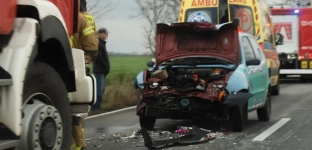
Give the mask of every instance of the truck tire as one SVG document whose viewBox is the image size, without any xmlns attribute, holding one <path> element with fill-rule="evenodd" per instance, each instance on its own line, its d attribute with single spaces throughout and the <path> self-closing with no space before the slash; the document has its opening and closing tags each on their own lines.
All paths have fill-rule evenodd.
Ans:
<svg viewBox="0 0 312 150">
<path fill-rule="evenodd" d="M 274 87 L 273 85 L 272 91 L 272 95 L 277 95 L 275 96 L 279 95 L 280 91 L 280 80 L 279 77 L 277 83 Z"/>
<path fill-rule="evenodd" d="M 139 116 L 139 119 L 141 128 L 143 127 L 147 130 L 153 130 L 156 122 L 156 118 L 155 117 L 147 116 L 141 116 L 143 115 Z"/>
<path fill-rule="evenodd" d="M 264 107 L 257 109 L 257 114 L 259 122 L 260 121 L 264 121 L 266 122 L 270 120 L 271 112 L 271 96 L 270 91 L 269 89 L 266 97 L 266 103 Z"/>
<path fill-rule="evenodd" d="M 239 109 L 240 108 L 236 107 L 231 108 L 230 113 L 230 119 L 233 133 L 234 132 L 242 132 L 244 129 L 245 123 L 247 122 L 248 118 L 248 113 L 247 106 L 249 105 L 245 104 L 245 106 L 243 108 L 243 114 L 241 114 Z"/>
<path fill-rule="evenodd" d="M 22 147 L 22 149 L 52 149 L 63 150 L 70 149 L 70 143 L 72 138 L 71 129 L 71 120 L 72 120 L 70 108 L 70 104 L 67 91 L 63 81 L 60 76 L 55 69 L 48 65 L 44 63 L 40 62 L 34 62 L 29 65 L 25 79 L 23 91 L 23 121 L 21 141 L 19 147 Z"/>
</svg>

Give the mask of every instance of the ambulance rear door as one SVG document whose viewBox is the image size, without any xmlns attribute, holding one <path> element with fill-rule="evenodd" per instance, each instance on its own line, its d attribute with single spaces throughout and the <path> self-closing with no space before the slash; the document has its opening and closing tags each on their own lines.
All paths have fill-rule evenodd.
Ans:
<svg viewBox="0 0 312 150">
<path fill-rule="evenodd" d="M 210 22 L 218 24 L 219 20 L 219 7 L 219 0 L 183 0 L 181 4 L 180 14 L 179 18 L 179 22 Z"/>
<path fill-rule="evenodd" d="M 261 32 L 258 29 L 256 33 L 256 27 L 255 22 L 261 18 L 259 17 L 254 15 L 255 10 L 253 9 L 257 8 L 257 5 L 256 0 L 228 0 L 228 7 L 229 19 L 230 21 L 235 18 L 239 19 L 240 21 L 240 27 L 242 31 L 242 32 L 252 34 L 250 35 L 256 36 L 258 32 Z"/>
</svg>

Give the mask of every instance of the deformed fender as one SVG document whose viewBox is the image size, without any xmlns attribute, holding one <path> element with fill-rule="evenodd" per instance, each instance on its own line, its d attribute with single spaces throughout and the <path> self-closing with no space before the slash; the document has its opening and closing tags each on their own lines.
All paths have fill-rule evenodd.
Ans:
<svg viewBox="0 0 312 150">
<path fill-rule="evenodd" d="M 248 81 L 245 75 L 245 74 L 238 70 L 235 70 L 232 74 L 228 81 L 227 87 L 226 88 L 230 94 L 238 92 L 245 89 L 246 91 L 248 88 Z"/>
<path fill-rule="evenodd" d="M 235 94 L 231 94 L 226 97 L 223 103 L 225 105 L 229 107 L 239 106 L 237 107 L 239 108 L 241 113 L 243 112 L 243 110 L 244 106 L 253 95 L 247 92 L 239 92 Z"/>
</svg>

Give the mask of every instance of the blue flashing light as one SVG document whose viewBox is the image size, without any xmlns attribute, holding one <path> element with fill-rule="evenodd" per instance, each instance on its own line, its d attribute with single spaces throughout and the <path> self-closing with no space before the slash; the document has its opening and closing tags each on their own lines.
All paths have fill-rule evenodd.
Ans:
<svg viewBox="0 0 312 150">
<path fill-rule="evenodd" d="M 299 10 L 294 10 L 294 13 L 299 13 Z"/>
</svg>

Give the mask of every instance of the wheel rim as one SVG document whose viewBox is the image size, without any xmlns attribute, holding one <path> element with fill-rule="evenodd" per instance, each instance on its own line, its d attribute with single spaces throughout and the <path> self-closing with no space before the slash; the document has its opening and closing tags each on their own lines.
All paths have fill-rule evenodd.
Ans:
<svg viewBox="0 0 312 150">
<path fill-rule="evenodd" d="M 27 102 L 24 106 L 23 112 L 24 116 L 23 119 L 22 134 L 20 148 L 24 150 L 26 146 L 28 149 L 39 150 L 52 150 L 61 148 L 63 131 L 62 126 L 62 120 L 60 114 L 54 106 L 43 103 L 44 99 L 37 99 L 38 95 L 33 95 L 25 102 Z M 40 97 L 45 97 L 46 100 L 50 100 L 49 97 L 43 94 L 40 94 Z"/>
</svg>

